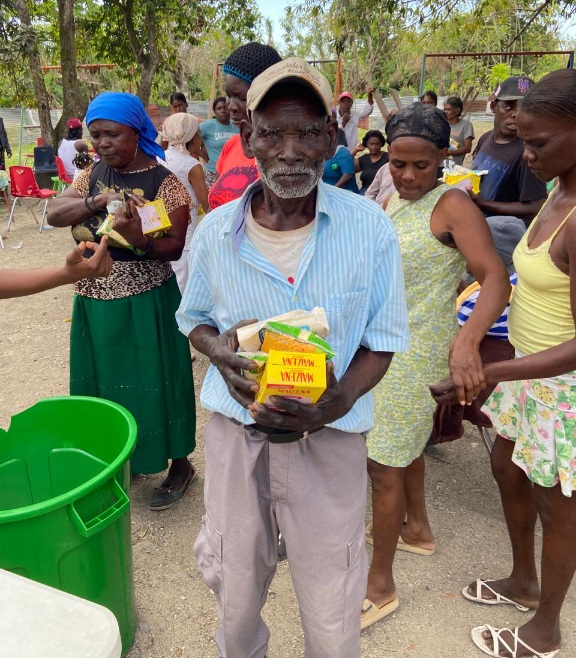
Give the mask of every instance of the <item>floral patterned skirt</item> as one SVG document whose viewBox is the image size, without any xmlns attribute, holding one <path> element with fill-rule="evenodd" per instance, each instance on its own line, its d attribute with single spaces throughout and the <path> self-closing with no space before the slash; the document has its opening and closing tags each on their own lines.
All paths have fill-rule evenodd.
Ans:
<svg viewBox="0 0 576 658">
<path fill-rule="evenodd" d="M 481 410 L 489 417 L 500 436 L 516 442 L 512 458 L 515 464 L 525 471 L 530 480 L 542 487 L 553 487 L 560 481 L 562 493 L 570 498 L 576 487 L 576 371 L 564 375 L 551 378 L 525 380 L 499 383 Z"/>
</svg>

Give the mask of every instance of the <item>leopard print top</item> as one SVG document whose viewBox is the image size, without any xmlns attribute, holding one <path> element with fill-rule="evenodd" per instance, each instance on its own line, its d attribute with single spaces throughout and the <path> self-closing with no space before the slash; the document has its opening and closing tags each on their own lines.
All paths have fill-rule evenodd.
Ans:
<svg viewBox="0 0 576 658">
<path fill-rule="evenodd" d="M 122 298 L 142 293 L 157 287 L 167 281 L 173 273 L 170 263 L 145 257 L 139 257 L 130 250 L 111 242 L 109 246 L 109 251 L 114 262 L 111 273 L 107 278 L 84 279 L 74 285 L 75 294 L 100 300 L 109 300 Z M 123 175 L 122 186 L 146 198 L 163 199 L 168 213 L 184 205 L 189 205 L 191 201 L 186 189 L 176 177 L 163 167 L 155 165 L 147 169 Z M 105 212 L 90 218 L 72 228 L 72 235 L 77 242 L 84 240 L 100 242 L 96 232 L 103 220 Z M 81 173 L 72 185 L 84 198 L 101 190 L 100 177 L 94 175 L 93 171 L 87 170 Z M 96 172 L 104 166 L 102 162 L 93 168 Z M 150 186 L 157 188 L 155 196 Z M 107 166 L 105 172 L 110 173 Z"/>
<path fill-rule="evenodd" d="M 166 282 L 173 274 L 170 262 L 147 260 L 140 261 L 114 261 L 111 272 L 107 278 L 83 279 L 75 284 L 74 292 L 79 295 L 100 300 L 109 300 L 118 299 L 142 293 L 157 287 Z"/>
</svg>

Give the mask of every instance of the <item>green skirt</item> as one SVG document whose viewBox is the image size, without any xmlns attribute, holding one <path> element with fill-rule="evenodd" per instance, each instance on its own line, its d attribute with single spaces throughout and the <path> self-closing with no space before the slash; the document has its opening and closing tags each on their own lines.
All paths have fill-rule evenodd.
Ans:
<svg viewBox="0 0 576 658">
<path fill-rule="evenodd" d="M 175 314 L 181 300 L 176 279 L 173 275 L 164 285 L 143 293 L 119 299 L 104 301 L 76 295 L 74 301 L 71 334 L 70 377 L 70 393 L 107 399 L 122 405 L 132 413 L 138 425 L 138 436 L 136 448 L 131 460 L 132 473 L 156 473 L 165 469 L 169 459 L 184 458 L 195 449 L 195 402 L 191 360 L 188 339 L 178 331 Z"/>
</svg>

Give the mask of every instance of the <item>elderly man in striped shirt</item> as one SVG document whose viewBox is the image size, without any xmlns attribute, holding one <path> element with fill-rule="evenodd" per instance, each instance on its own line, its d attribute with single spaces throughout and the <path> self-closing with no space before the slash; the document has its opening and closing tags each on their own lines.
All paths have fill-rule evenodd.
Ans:
<svg viewBox="0 0 576 658">
<path fill-rule="evenodd" d="M 213 413 L 205 432 L 206 473 L 205 486 L 206 515 L 194 549 L 206 583 L 216 596 L 221 624 L 215 636 L 220 658 L 265 658 L 269 633 L 260 615 L 276 565 L 278 531 L 284 536 L 296 595 L 299 603 L 307 658 L 360 658 L 360 612 L 365 590 L 367 569 L 364 539 L 366 488 L 366 452 L 364 435 L 373 425 L 370 389 L 384 376 L 394 352 L 407 349 L 408 341 L 401 262 L 395 233 L 385 214 L 375 203 L 320 182 L 324 160 L 331 158 L 337 143 L 337 125 L 331 118 L 331 89 L 326 79 L 303 60 L 292 57 L 271 67 L 255 79 L 246 98 L 251 121 L 242 123 L 241 133 L 246 156 L 255 157 L 262 177 L 238 199 L 214 211 L 198 227 L 191 250 L 189 279 L 177 317 L 181 331 L 189 336 L 192 345 L 212 362 L 202 388 L 201 403 Z M 251 362 L 237 356 L 236 329 L 245 322 L 265 319 L 291 310 L 324 306 L 330 325 L 330 341 L 337 354 L 328 368 L 328 388 L 315 406 L 283 398 L 272 398 L 274 409 L 255 402 L 255 384 L 240 374 Z"/>
</svg>

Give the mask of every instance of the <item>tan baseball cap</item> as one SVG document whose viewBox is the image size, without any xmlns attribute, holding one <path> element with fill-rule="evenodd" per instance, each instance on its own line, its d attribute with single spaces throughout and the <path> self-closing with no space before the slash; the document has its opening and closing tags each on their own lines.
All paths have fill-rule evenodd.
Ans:
<svg viewBox="0 0 576 658">
<path fill-rule="evenodd" d="M 268 68 L 254 79 L 247 94 L 247 108 L 249 112 L 256 110 L 263 98 L 272 87 L 283 81 L 291 80 L 307 84 L 320 100 L 328 116 L 332 116 L 332 91 L 328 80 L 316 69 L 309 64 L 302 58 L 290 57 Z"/>
</svg>

